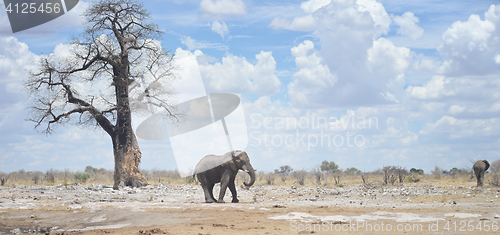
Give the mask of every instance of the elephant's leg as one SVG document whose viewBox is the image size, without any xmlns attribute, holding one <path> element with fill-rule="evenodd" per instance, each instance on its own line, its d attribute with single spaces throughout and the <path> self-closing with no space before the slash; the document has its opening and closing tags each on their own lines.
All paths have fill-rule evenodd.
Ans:
<svg viewBox="0 0 500 235">
<path fill-rule="evenodd" d="M 207 203 L 211 203 L 215 202 L 212 195 L 212 190 L 210 187 L 210 183 L 209 183 L 207 178 L 203 175 L 198 174 L 198 179 L 200 182 L 204 191 L 205 199 L 205 200 Z M 212 187 L 213 189 L 213 185 L 212 183 Z"/>
<path fill-rule="evenodd" d="M 475 172 L 477 183 L 477 187 L 481 187 L 482 185 L 481 173 L 479 169 L 476 170 L 475 168 Z"/>
<path fill-rule="evenodd" d="M 478 188 L 479 184 L 479 176 L 480 178 L 479 173 L 476 169 L 472 169 L 474 170 L 474 175 L 476 179 L 477 184 L 476 185 Z"/>
<path fill-rule="evenodd" d="M 482 186 L 481 187 L 483 186 L 484 178 L 484 172 L 481 172 L 479 176 L 480 176 L 478 179 L 478 186 Z"/>
<path fill-rule="evenodd" d="M 214 201 L 212 202 L 217 202 L 217 201 L 213 195 L 213 189 L 215 184 L 213 183 L 211 183 L 208 188 L 209 188 L 210 196 L 210 198 Z"/>
<path fill-rule="evenodd" d="M 217 201 L 219 203 L 224 203 L 224 201 L 223 199 L 225 195 L 227 187 L 228 187 L 230 180 L 230 175 L 226 172 L 225 171 L 222 175 L 220 188 L 220 192 L 219 197 Z"/>
<path fill-rule="evenodd" d="M 230 181 L 228 186 L 232 194 L 232 203 L 237 203 L 240 201 L 237 198 L 237 193 L 234 181 L 234 179 L 233 177 Z"/>
</svg>

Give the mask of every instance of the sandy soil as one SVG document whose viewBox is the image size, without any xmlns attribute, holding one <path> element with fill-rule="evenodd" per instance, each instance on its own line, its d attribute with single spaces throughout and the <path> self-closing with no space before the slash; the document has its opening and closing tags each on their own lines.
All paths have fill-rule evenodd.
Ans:
<svg viewBox="0 0 500 235">
<path fill-rule="evenodd" d="M 238 188 L 240 203 L 208 204 L 203 202 L 203 193 L 201 187 L 196 185 L 185 185 L 169 186 L 161 184 L 137 189 L 128 189 L 117 191 L 102 185 L 0 187 L 0 234 L 19 234 L 23 233 L 56 234 L 74 233 L 93 234 L 311 234 L 404 234 L 500 234 L 500 190 L 496 188 L 477 189 L 473 187 L 433 187 L 429 185 L 413 185 L 367 188 L 361 185 L 355 185 L 334 189 L 287 186 L 255 186 L 248 190 Z M 229 192 L 226 196 L 226 201 L 231 201 Z"/>
</svg>

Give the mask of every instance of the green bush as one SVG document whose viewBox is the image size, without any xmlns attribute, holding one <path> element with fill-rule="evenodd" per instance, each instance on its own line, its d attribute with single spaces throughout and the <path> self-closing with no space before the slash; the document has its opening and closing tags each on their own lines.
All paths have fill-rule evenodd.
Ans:
<svg viewBox="0 0 500 235">
<path fill-rule="evenodd" d="M 77 181 L 83 182 L 83 183 L 87 181 L 87 179 L 91 176 L 88 174 L 75 174 L 74 176 Z"/>
</svg>

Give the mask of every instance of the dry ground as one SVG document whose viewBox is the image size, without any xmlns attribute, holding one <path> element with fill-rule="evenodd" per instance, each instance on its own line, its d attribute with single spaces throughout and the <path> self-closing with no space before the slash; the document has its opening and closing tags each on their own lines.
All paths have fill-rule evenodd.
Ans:
<svg viewBox="0 0 500 235">
<path fill-rule="evenodd" d="M 343 187 L 327 187 L 284 185 L 256 185 L 248 190 L 238 188 L 240 203 L 210 204 L 203 203 L 203 194 L 200 186 L 194 184 L 188 185 L 154 185 L 138 189 L 130 189 L 115 191 L 102 185 L 44 186 L 20 186 L 0 187 L 0 233 L 26 233 L 31 232 L 57 234 L 69 233 L 98 234 L 311 234 L 482 234 L 500 234 L 500 188 L 476 188 L 469 179 L 439 179 L 427 178 L 418 183 L 407 183 L 395 186 L 382 186 L 375 183 L 370 187 L 346 180 Z M 230 201 L 229 191 L 225 201 Z"/>
</svg>

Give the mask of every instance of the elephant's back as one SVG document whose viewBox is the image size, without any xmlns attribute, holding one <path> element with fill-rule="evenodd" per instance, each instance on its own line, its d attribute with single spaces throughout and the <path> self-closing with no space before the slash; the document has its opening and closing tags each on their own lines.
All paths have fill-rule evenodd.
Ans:
<svg viewBox="0 0 500 235">
<path fill-rule="evenodd" d="M 212 169 L 225 163 L 226 162 L 231 160 L 231 157 L 227 157 L 226 155 L 216 155 L 212 154 L 206 156 L 202 158 L 196 166 L 194 172 L 194 174 L 202 173 L 203 172 Z"/>
</svg>

